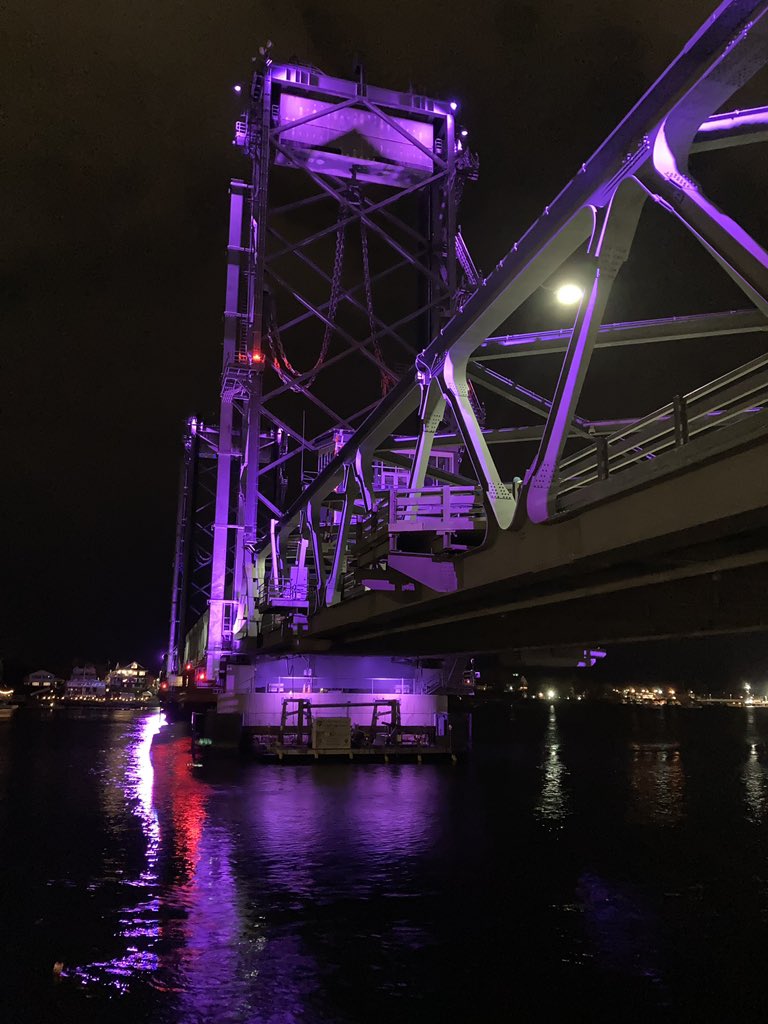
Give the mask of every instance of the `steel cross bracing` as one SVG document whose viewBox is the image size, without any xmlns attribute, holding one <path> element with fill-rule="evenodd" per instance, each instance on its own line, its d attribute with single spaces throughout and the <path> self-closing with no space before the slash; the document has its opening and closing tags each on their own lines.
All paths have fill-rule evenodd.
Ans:
<svg viewBox="0 0 768 1024">
<path fill-rule="evenodd" d="M 188 658 L 196 656 L 197 648 L 206 641 L 200 634 L 208 607 L 213 547 L 213 529 L 219 447 L 218 429 L 204 424 L 192 416 L 187 422 L 184 437 L 184 447 L 181 465 L 173 573 L 169 643 L 166 663 L 168 672 L 181 674 Z"/>
<path fill-rule="evenodd" d="M 448 203 L 449 232 L 418 238 L 407 215 L 398 223 L 390 202 L 418 192 L 417 182 L 398 180 L 393 192 L 359 197 L 357 172 L 343 178 L 333 160 L 319 168 L 310 151 L 289 150 L 290 129 L 268 94 L 277 81 L 269 66 L 255 80 L 249 116 L 238 128 L 238 138 L 253 158 L 253 184 L 234 183 L 230 256 L 221 437 L 226 437 L 228 387 L 243 443 L 234 458 L 240 475 L 236 557 L 211 587 L 211 634 L 215 635 L 216 604 L 231 599 L 237 609 L 230 650 L 245 650 L 268 629 L 291 635 L 312 630 L 312 614 L 369 590 L 446 592 L 458 586 L 454 564 L 495 531 L 546 526 L 678 467 L 681 450 L 689 462 L 729 443 L 729 430 L 763 431 L 768 388 L 765 360 L 758 358 L 686 393 L 664 396 L 662 406 L 651 414 L 587 419 L 576 412 L 594 351 L 700 338 L 762 337 L 768 328 L 768 256 L 763 248 L 710 200 L 688 171 L 688 156 L 767 140 L 768 107 L 719 112 L 768 59 L 768 3 L 724 1 L 640 101 L 486 278 L 479 275 L 455 226 L 455 201 Z M 750 308 L 616 324 L 601 323 L 612 285 L 628 257 L 647 198 L 681 225 L 742 291 Z M 364 279 L 344 290 L 344 304 L 362 318 L 363 330 L 336 321 L 332 313 L 338 279 L 332 268 L 340 231 L 356 223 L 392 250 L 396 262 L 371 273 L 374 291 L 402 266 L 409 266 L 424 286 L 409 308 L 392 311 L 385 298 L 372 312 Z M 589 278 L 574 324 L 568 331 L 507 333 L 512 315 L 584 245 Z M 379 399 L 368 391 L 355 408 L 341 406 L 320 385 L 332 367 L 346 367 L 352 354 L 384 374 L 410 351 L 417 353 L 399 381 Z M 458 153 L 448 106 L 422 101 L 446 119 L 447 150 L 433 151 L 424 188 L 433 190 L 425 206 L 433 212 L 460 190 L 449 160 Z M 277 324 L 286 351 L 291 331 L 315 322 L 319 329 L 295 377 L 281 365 L 278 386 L 262 390 L 262 367 L 281 358 L 267 324 Z M 316 191 L 272 206 L 278 221 L 269 224 L 266 182 L 270 159 L 284 168 L 300 164 Z M 376 109 L 392 132 L 392 95 L 336 79 L 335 112 Z M 269 490 L 266 479 L 322 448 L 324 427 L 337 428 L 334 454 L 301 478 L 301 492 Z M 554 395 L 542 395 L 519 379 L 520 356 L 559 355 L 562 361 Z M 315 209 L 328 200 L 336 216 L 293 237 L 278 218 Z M 290 255 L 315 275 L 327 292 L 306 295 L 278 264 Z M 488 424 L 472 383 L 510 413 Z M 280 74 L 311 90 L 320 81 L 313 69 L 280 68 Z M 512 472 L 492 451 L 525 451 L 525 442 L 535 451 Z M 310 126 L 328 108 L 293 110 L 292 126 Z M 329 331 L 335 340 L 318 368 L 312 361 L 322 338 Z M 219 456 L 220 495 L 227 491 L 228 461 Z M 228 647 L 209 644 L 209 666 Z M 450 452 L 462 454 L 461 468 L 445 459 Z M 244 368 L 227 375 L 238 352 Z M 315 429 L 297 425 L 311 415 Z M 406 475 L 390 483 L 393 467 Z M 265 467 L 249 477 L 247 465 Z"/>
<path fill-rule="evenodd" d="M 401 374 L 476 285 L 476 269 L 457 229 L 457 210 L 464 184 L 477 176 L 477 161 L 456 132 L 455 104 L 367 85 L 361 72 L 356 82 L 335 78 L 305 65 L 275 63 L 264 53 L 248 91 L 248 107 L 236 127 L 235 141 L 251 163 L 250 179 L 232 182 L 218 455 L 208 611 L 186 651 L 215 681 L 222 658 L 233 649 L 232 636 L 258 620 L 258 606 L 267 590 L 271 600 L 296 603 L 298 591 L 307 592 L 306 544 L 292 544 L 296 566 L 283 572 L 275 558 L 266 589 L 257 553 L 275 532 L 271 529 L 332 454 L 397 383 Z M 172 629 L 174 651 L 183 647 L 178 607 L 184 604 L 183 574 L 177 568 Z M 179 540 L 176 563 L 181 567 L 188 556 Z M 181 498 L 178 537 L 184 537 L 183 502 Z M 339 525 L 324 513 L 324 525 L 333 532 Z"/>
<path fill-rule="evenodd" d="M 763 248 L 711 201 L 688 172 L 688 154 L 760 141 L 768 136 L 767 108 L 717 113 L 768 58 L 766 3 L 724 2 L 600 148 L 417 356 L 414 367 L 382 400 L 273 529 L 271 544 L 260 547 L 261 566 L 277 581 L 289 571 L 287 552 L 296 535 L 306 542 L 293 547 L 314 563 L 316 591 L 307 602 L 328 606 L 366 587 L 396 589 L 423 583 L 438 591 L 451 586 L 445 563 L 470 517 L 476 527 L 516 528 L 524 522 L 544 524 L 613 492 L 644 462 L 658 472 L 666 453 L 713 432 L 762 410 L 768 396 L 764 360 L 758 359 L 703 388 L 675 397 L 650 416 L 613 422 L 587 422 L 575 414 L 594 349 L 682 339 L 761 333 L 768 329 L 768 258 Z M 640 216 L 648 198 L 682 224 L 739 287 L 751 306 L 743 310 L 623 324 L 601 324 L 613 282 L 628 257 Z M 495 331 L 586 242 L 591 277 L 571 331 L 495 337 Z M 506 374 L 488 371 L 485 360 L 532 354 L 564 353 L 555 395 L 545 399 Z M 482 428 L 470 391 L 471 380 L 537 415 L 539 426 Z M 455 488 L 423 488 L 433 447 L 462 447 L 472 468 L 469 479 L 454 478 Z M 513 480 L 503 478 L 489 445 L 522 437 L 539 442 L 533 461 Z M 372 486 L 374 461 L 399 455 L 410 463 L 409 487 L 403 492 L 376 493 Z M 403 529 L 432 537 L 420 562 L 396 537 Z M 338 523 L 331 536 L 319 526 L 325 505 L 336 507 Z M 421 430 L 409 436 L 394 433 L 417 412 Z M 438 430 L 449 407 L 454 428 Z M 265 605 L 262 610 L 284 624 L 278 610 Z M 577 449 L 564 458 L 568 438 Z"/>
</svg>

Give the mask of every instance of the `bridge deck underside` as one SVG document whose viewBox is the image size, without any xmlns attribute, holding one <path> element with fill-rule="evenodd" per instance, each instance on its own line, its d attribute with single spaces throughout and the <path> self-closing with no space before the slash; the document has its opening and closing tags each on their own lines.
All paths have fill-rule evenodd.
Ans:
<svg viewBox="0 0 768 1024">
<path fill-rule="evenodd" d="M 655 638 L 768 629 L 768 431 L 739 450 L 729 449 L 691 467 L 542 528 L 529 524 L 517 531 L 495 531 L 482 547 L 456 562 L 459 590 L 439 596 L 421 586 L 410 592 L 369 592 L 316 613 L 306 639 L 283 640 L 278 633 L 265 635 L 264 649 L 327 649 L 420 655 Z"/>
</svg>

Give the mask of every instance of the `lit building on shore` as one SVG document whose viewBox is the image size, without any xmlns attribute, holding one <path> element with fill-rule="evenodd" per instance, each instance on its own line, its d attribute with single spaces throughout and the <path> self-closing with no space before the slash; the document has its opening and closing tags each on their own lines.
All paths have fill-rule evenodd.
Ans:
<svg viewBox="0 0 768 1024">
<path fill-rule="evenodd" d="M 106 682 L 108 691 L 123 693 L 128 692 L 139 694 L 151 689 L 154 681 L 147 669 L 135 660 L 125 666 L 117 664 L 115 668 L 108 672 Z"/>
<path fill-rule="evenodd" d="M 66 690 L 67 696 L 73 695 L 82 696 L 104 696 L 106 689 L 106 683 L 99 678 L 94 665 L 88 664 L 82 667 L 73 668 L 71 677 L 66 684 Z"/>
<path fill-rule="evenodd" d="M 62 682 L 54 673 L 41 669 L 31 673 L 24 678 L 24 687 L 33 692 L 42 692 L 56 688 L 58 684 Z"/>
</svg>

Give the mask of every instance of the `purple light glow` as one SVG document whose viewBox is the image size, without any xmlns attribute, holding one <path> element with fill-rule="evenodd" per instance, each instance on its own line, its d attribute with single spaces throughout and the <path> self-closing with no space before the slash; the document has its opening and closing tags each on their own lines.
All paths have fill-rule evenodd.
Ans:
<svg viewBox="0 0 768 1024">
<path fill-rule="evenodd" d="M 450 101 L 449 105 L 451 110 L 455 112 L 456 111 L 458 107 L 458 103 L 455 101 Z"/>
<path fill-rule="evenodd" d="M 352 163 L 358 168 L 357 175 L 361 180 L 389 180 L 395 163 L 412 173 L 428 175 L 433 169 L 434 130 L 433 125 L 395 115 L 388 124 L 375 112 L 354 107 L 338 109 L 336 104 L 309 97 L 282 93 L 279 102 L 279 115 L 282 145 L 292 148 L 315 171 L 350 176 Z M 276 159 L 278 163 L 285 163 L 287 158 L 278 152 Z M 366 152 L 358 151 L 362 142 Z"/>
<path fill-rule="evenodd" d="M 660 981 L 658 921 L 642 892 L 627 884 L 586 872 L 578 880 L 576 895 L 589 943 L 601 967 L 620 972 L 625 976 L 638 976 Z"/>
<path fill-rule="evenodd" d="M 467 129 L 463 129 L 459 132 L 462 138 L 466 138 L 468 135 L 468 131 Z"/>
<path fill-rule="evenodd" d="M 242 86 L 240 84 L 236 84 L 233 88 L 234 88 L 234 92 L 239 94 L 242 90 Z"/>
<path fill-rule="evenodd" d="M 598 650 L 585 650 L 583 654 L 583 659 L 577 663 L 577 668 L 586 668 L 593 667 L 598 661 L 606 656 L 607 651 L 596 649 Z"/>
</svg>

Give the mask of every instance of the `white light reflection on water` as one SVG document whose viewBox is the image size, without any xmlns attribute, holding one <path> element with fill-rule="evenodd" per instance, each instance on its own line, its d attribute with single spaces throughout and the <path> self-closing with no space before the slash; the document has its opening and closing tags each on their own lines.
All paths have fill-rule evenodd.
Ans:
<svg viewBox="0 0 768 1024">
<path fill-rule="evenodd" d="M 742 778 L 747 808 L 747 819 L 754 824 L 760 823 L 764 817 L 766 801 L 766 772 L 760 758 L 761 745 L 758 741 L 759 735 L 756 730 L 755 709 L 750 707 L 747 711 L 747 738 L 749 746 L 749 754 L 742 771 Z"/>
<path fill-rule="evenodd" d="M 154 771 L 151 756 L 152 741 L 166 722 L 165 716 L 159 712 L 146 718 L 141 722 L 141 730 L 138 740 L 130 751 L 130 761 L 126 777 L 125 794 L 128 799 L 134 802 L 133 812 L 139 817 L 147 843 L 146 857 L 147 861 L 146 869 L 134 884 L 145 885 L 157 883 L 156 865 L 160 841 L 160 828 L 156 809 L 153 802 Z"/>
<path fill-rule="evenodd" d="M 541 765 L 543 778 L 540 798 L 535 808 L 535 813 L 538 818 L 546 822 L 553 828 L 562 828 L 564 820 L 569 813 L 569 799 L 565 784 L 569 773 L 560 756 L 560 739 L 555 708 L 553 703 L 549 709 L 548 724 L 544 742 L 544 759 Z"/>
<path fill-rule="evenodd" d="M 156 810 L 153 803 L 154 771 L 151 758 L 152 741 L 166 722 L 165 717 L 160 711 L 142 718 L 134 724 L 133 734 L 125 752 L 127 759 L 123 774 L 109 780 L 112 786 L 120 786 L 131 811 L 139 820 L 146 843 L 146 859 L 144 868 L 136 878 L 123 878 L 121 883 L 146 889 L 157 885 L 157 863 L 161 834 Z M 110 985 L 122 993 L 127 992 L 129 980 L 138 974 L 156 971 L 158 966 L 156 947 L 160 931 L 158 914 L 160 907 L 160 900 L 153 897 L 125 909 L 119 919 L 119 937 L 124 940 L 132 940 L 119 955 L 111 959 L 75 968 L 68 973 L 86 984 L 97 982 Z M 109 793 L 105 803 L 111 803 Z"/>
<path fill-rule="evenodd" d="M 644 824 L 675 825 L 683 818 L 685 811 L 685 774 L 681 754 L 676 742 L 664 743 L 633 743 L 629 770 L 632 798 L 628 810 L 628 819 Z"/>
<path fill-rule="evenodd" d="M 213 791 L 209 783 L 195 777 L 191 769 L 188 736 L 170 734 L 152 748 L 153 740 L 165 722 L 161 715 L 138 721 L 124 746 L 114 748 L 115 762 L 109 776 L 111 786 L 120 786 L 134 823 L 138 819 L 145 844 L 143 864 L 131 877 L 120 877 L 118 885 L 144 898 L 121 908 L 109 943 L 114 955 L 67 972 L 83 984 L 109 989 L 125 995 L 143 987 L 161 993 L 176 1024 L 259 1020 L 254 1001 L 266 940 L 261 922 L 248 922 L 244 894 L 239 891 L 231 822 L 215 825 L 207 821 L 206 803 Z M 106 797 L 115 830 L 126 825 L 118 819 L 114 792 Z M 279 943 L 272 952 L 273 960 L 279 951 Z M 226 992 L 226 1005 L 222 1006 L 222 991 Z"/>
</svg>

